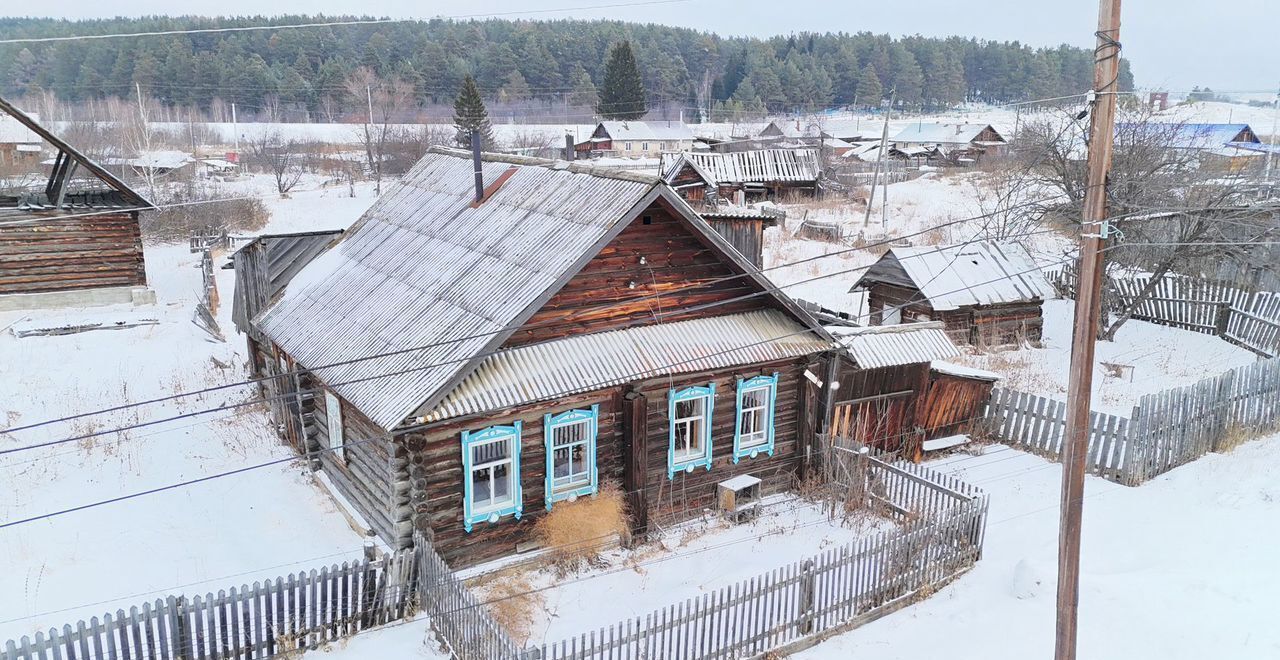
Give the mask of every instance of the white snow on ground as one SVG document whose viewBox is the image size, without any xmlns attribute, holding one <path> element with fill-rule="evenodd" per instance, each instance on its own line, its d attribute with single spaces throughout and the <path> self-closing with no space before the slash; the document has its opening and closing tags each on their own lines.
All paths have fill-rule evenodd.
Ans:
<svg viewBox="0 0 1280 660">
<path fill-rule="evenodd" d="M 200 594 L 360 556 L 362 541 L 327 496 L 312 483 L 300 462 L 293 461 L 233 476 L 0 530 L 0 554 L 7 564 L 0 581 L 0 639 L 13 638 L 170 594 Z M 94 308 L 74 311 L 78 317 L 103 318 L 143 314 L 159 320 L 157 325 L 63 336 L 19 338 L 0 332 L 0 425 L 11 427 L 244 379 L 245 343 L 231 325 L 232 272 L 217 270 L 223 301 L 219 316 L 228 343 L 211 342 L 190 320 L 201 289 L 197 258 L 184 245 L 146 248 L 148 278 L 159 298 L 157 306 Z M 0 457 L 0 521 L 12 521 L 291 456 L 293 451 L 280 443 L 261 407 L 248 407 Z M 239 388 L 1 436 L 0 448 L 23 446 L 247 400 L 256 394 L 252 387 Z M 67 318 L 65 314 L 22 312 L 0 314 L 0 329 L 19 319 Z"/>
<path fill-rule="evenodd" d="M 764 512 L 753 522 L 733 526 L 718 519 L 684 525 L 668 530 L 659 541 L 632 551 L 618 549 L 603 553 L 604 565 L 561 579 L 551 568 L 493 572 L 489 582 L 474 588 L 479 600 L 486 601 L 494 584 L 524 579 L 529 586 L 520 590 L 547 589 L 536 595 L 537 605 L 528 608 L 531 641 L 552 643 L 666 607 L 762 574 L 787 564 L 892 528 L 894 523 L 877 517 L 856 518 L 846 525 L 831 520 L 814 504 L 789 496 L 766 498 Z"/>
<path fill-rule="evenodd" d="M 1211 454 L 1133 489 L 1088 476 L 1085 491 L 1081 580 L 1079 658 L 1091 660 L 1202 660 L 1208 658 L 1259 660 L 1280 657 L 1280 628 L 1275 625 L 1275 594 L 1280 592 L 1280 570 L 1276 570 L 1276 548 L 1280 543 L 1280 491 L 1280 435 L 1245 444 L 1228 454 Z M 1060 465 L 1002 446 L 993 446 L 982 456 L 957 455 L 934 465 L 990 492 L 991 508 L 983 557 L 972 571 L 924 601 L 794 656 L 800 660 L 878 659 L 1021 660 L 1051 657 L 1053 646 Z"/>
<path fill-rule="evenodd" d="M 1255 363 L 1256 355 L 1213 336 L 1131 319 L 1122 326 L 1114 342 L 1097 342 L 1093 387 L 1093 409 L 1128 417 L 1141 396 L 1170 388 L 1192 384 L 1202 379 L 1215 376 L 1233 368 Z M 954 362 L 997 372 L 1004 377 L 999 386 L 1065 400 L 1069 363 L 1074 300 L 1052 300 L 1045 303 L 1042 348 L 1027 348 L 957 357 Z M 1126 366 L 1110 370 L 1104 363 Z"/>
<path fill-rule="evenodd" d="M 378 629 L 362 632 L 355 636 L 338 641 L 320 649 L 305 652 L 300 657 L 306 660 L 363 660 L 375 658 L 394 660 L 447 660 L 451 656 L 439 648 L 435 638 L 429 629 L 427 617 L 420 617 L 415 619 L 388 625 Z"/>
<path fill-rule="evenodd" d="M 1249 124 L 1257 135 L 1269 135 L 1272 127 L 1274 110 L 1270 106 L 1262 107 L 1239 103 L 1213 102 L 1197 102 L 1174 105 L 1156 115 L 1162 121 L 1197 123 L 1239 123 Z"/>
</svg>

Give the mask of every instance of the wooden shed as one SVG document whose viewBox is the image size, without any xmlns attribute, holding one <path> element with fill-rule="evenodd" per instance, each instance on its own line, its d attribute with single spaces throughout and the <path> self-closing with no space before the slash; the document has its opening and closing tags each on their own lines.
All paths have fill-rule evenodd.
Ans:
<svg viewBox="0 0 1280 660">
<path fill-rule="evenodd" d="M 828 326 L 829 330 L 844 348 L 835 378 L 840 383 L 832 395 L 831 418 L 828 428 L 830 434 L 883 450 L 912 454 L 921 441 L 928 438 L 928 430 L 918 421 L 926 411 L 922 404 L 929 391 L 931 362 L 957 356 L 960 352 L 946 334 L 942 323 L 931 322 L 893 326 L 845 327 Z"/>
<path fill-rule="evenodd" d="M 973 345 L 1009 345 L 1024 341 L 1037 342 L 1041 339 L 1043 301 L 1053 296 L 1052 290 L 1026 250 L 1017 243 L 979 241 L 956 245 L 892 248 L 865 272 L 849 292 L 867 291 L 871 325 L 885 325 L 934 320 L 943 321 L 951 338 L 958 343 Z"/>
<path fill-rule="evenodd" d="M 389 544 L 404 547 L 422 532 L 451 564 L 467 565 L 516 552 L 528 542 L 537 516 L 576 498 L 590 497 L 606 482 L 616 482 L 627 495 L 633 531 L 644 534 L 652 520 L 672 521 L 698 515 L 717 500 L 716 484 L 744 473 L 759 478 L 765 493 L 788 489 L 802 475 L 823 400 L 805 373 L 822 374 L 833 338 L 793 301 L 777 293 L 756 268 L 656 177 L 522 157 L 483 155 L 479 185 L 474 183 L 471 154 L 436 147 L 329 249 L 309 263 L 254 322 L 263 337 L 260 359 L 303 370 L 296 384 L 308 451 L 327 480 Z"/>
<path fill-rule="evenodd" d="M 764 265 L 763 251 L 765 230 L 778 225 L 785 216 L 785 212 L 734 206 L 721 206 L 710 210 L 701 211 L 700 215 L 707 223 L 759 269 L 763 269 Z"/>
<path fill-rule="evenodd" d="M 33 133 L 57 152 L 50 176 L 41 188 L 0 193 L 0 310 L 56 306 L 154 302 L 154 294 L 147 287 L 138 212 L 153 207 L 142 195 L 2 98 L 0 111 Z"/>
</svg>

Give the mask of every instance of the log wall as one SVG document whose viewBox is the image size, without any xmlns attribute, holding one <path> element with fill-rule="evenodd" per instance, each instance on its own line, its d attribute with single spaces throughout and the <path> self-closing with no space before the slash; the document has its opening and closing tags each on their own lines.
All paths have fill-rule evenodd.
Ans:
<svg viewBox="0 0 1280 660">
<path fill-rule="evenodd" d="M 510 347 L 613 329 L 654 318 L 655 313 L 662 313 L 661 322 L 735 313 L 757 309 L 773 303 L 767 296 L 724 302 L 756 291 L 756 286 L 744 277 L 696 288 L 690 286 L 738 274 L 718 254 L 661 205 L 656 204 L 640 214 L 572 278 L 503 345 Z M 710 303 L 724 303 L 708 309 L 684 314 L 677 311 Z"/>
<path fill-rule="evenodd" d="M 144 286 L 146 282 L 140 232 L 136 211 L 70 218 L 46 218 L 32 217 L 35 221 L 16 224 L 0 224 L 0 294 L 45 292 L 128 286 Z"/>
<path fill-rule="evenodd" d="M 804 363 L 789 361 L 644 381 L 544 403 L 514 408 L 489 415 L 449 421 L 398 438 L 409 451 L 410 493 L 416 527 L 425 533 L 451 566 L 465 566 L 516 553 L 517 545 L 533 541 L 533 526 L 545 511 L 545 459 L 542 415 L 599 404 L 597 463 L 600 483 L 643 484 L 641 491 L 628 498 L 633 507 L 642 501 L 646 519 L 666 524 L 700 515 L 715 504 L 717 483 L 746 472 L 763 479 L 765 492 L 778 492 L 791 487 L 800 473 L 807 430 L 813 428 L 812 409 L 802 402 Z M 461 432 L 516 421 L 523 421 L 520 477 L 523 493 L 523 513 L 519 521 L 508 515 L 495 524 L 480 523 L 469 533 L 464 530 Z M 712 468 L 667 478 L 667 454 L 669 446 L 668 395 L 670 390 L 716 382 L 717 391 L 712 416 Z M 733 440 L 736 417 L 736 378 L 779 372 L 775 417 L 775 455 L 733 462 Z M 642 392 L 644 424 L 632 424 L 645 432 L 641 443 L 624 436 L 624 408 L 627 392 Z M 627 451 L 630 446 L 644 448 L 640 455 Z"/>
</svg>

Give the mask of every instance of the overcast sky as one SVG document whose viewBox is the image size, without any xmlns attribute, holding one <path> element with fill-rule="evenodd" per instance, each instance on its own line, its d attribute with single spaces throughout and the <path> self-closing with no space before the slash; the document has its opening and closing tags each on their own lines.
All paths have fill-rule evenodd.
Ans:
<svg viewBox="0 0 1280 660">
<path fill-rule="evenodd" d="M 1018 40 L 1034 46 L 1053 46 L 1062 43 L 1091 47 L 1097 18 L 1096 0 L 914 0 L 863 2 L 843 0 L 685 0 L 667 4 L 522 14 L 511 17 L 544 18 L 606 18 L 639 22 L 653 22 L 714 31 L 723 35 L 767 36 L 802 31 L 868 31 L 893 35 L 966 36 L 1000 40 Z M 1280 83 L 1280 53 L 1275 36 L 1280 24 L 1280 0 L 1124 0 L 1121 37 L 1139 87 L 1162 87 L 1176 92 L 1207 85 L 1217 90 L 1274 90 Z M 618 4 L 637 0 L 359 0 L 111 0 L 47 0 L 21 5 L 25 11 L 39 6 L 47 17 L 72 18 L 166 14 L 232 15 L 297 13 L 356 14 L 408 18 L 469 15 Z"/>
</svg>

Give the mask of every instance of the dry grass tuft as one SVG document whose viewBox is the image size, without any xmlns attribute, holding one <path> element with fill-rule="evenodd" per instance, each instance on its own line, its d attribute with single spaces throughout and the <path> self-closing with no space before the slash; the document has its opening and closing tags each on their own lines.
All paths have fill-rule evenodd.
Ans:
<svg viewBox="0 0 1280 660">
<path fill-rule="evenodd" d="M 1215 451 L 1219 453 L 1229 453 L 1233 451 L 1241 445 L 1255 437 L 1255 435 L 1242 426 L 1236 425 L 1232 425 L 1226 428 L 1221 438 L 1216 442 Z"/>
<path fill-rule="evenodd" d="M 559 573 L 568 574 L 598 560 L 600 551 L 628 533 L 628 522 L 625 500 L 621 490 L 615 483 L 605 482 L 596 495 L 571 502 L 560 502 L 536 524 L 535 535 L 544 547 L 549 548 L 548 559 Z"/>
<path fill-rule="evenodd" d="M 535 615 L 545 609 L 545 599 L 541 591 L 536 591 L 529 574 L 518 567 L 509 570 L 496 572 L 485 576 L 482 582 L 474 585 L 481 601 L 486 603 L 492 617 L 517 644 L 523 645 L 531 638 Z"/>
</svg>

